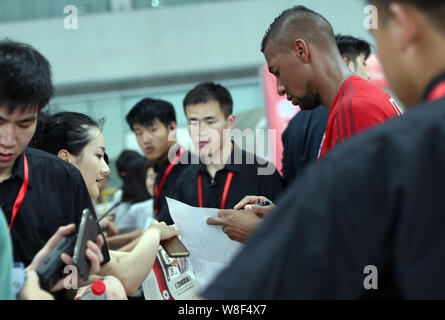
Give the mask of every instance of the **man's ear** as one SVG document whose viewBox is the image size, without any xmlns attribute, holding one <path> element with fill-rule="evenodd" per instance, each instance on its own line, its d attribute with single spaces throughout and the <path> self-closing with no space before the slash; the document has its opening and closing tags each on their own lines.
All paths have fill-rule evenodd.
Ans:
<svg viewBox="0 0 445 320">
<path fill-rule="evenodd" d="M 309 50 L 307 45 L 305 41 L 301 39 L 297 39 L 294 43 L 294 49 L 298 59 L 304 64 L 310 63 L 309 62 Z"/>
<path fill-rule="evenodd" d="M 227 121 L 228 125 L 228 129 L 232 129 L 234 126 L 236 120 L 236 116 L 233 114 L 232 114 L 228 116 Z"/>
<path fill-rule="evenodd" d="M 393 19 L 396 34 L 394 38 L 398 40 L 398 46 L 401 51 L 405 51 L 416 38 L 419 32 L 417 23 L 420 22 L 413 13 L 412 8 L 408 5 L 403 5 L 399 3 L 391 3 L 389 6 L 389 10 Z"/>
<path fill-rule="evenodd" d="M 72 158 L 71 154 L 66 149 L 62 149 L 58 152 L 57 156 L 63 160 L 68 161 L 66 162 L 71 162 Z"/>
<path fill-rule="evenodd" d="M 172 121 L 168 126 L 168 140 L 171 141 L 176 141 L 176 133 L 177 125 L 175 121 Z"/>
<path fill-rule="evenodd" d="M 172 121 L 169 126 L 169 129 L 172 130 L 176 130 L 177 126 L 177 123 L 174 121 Z"/>
</svg>

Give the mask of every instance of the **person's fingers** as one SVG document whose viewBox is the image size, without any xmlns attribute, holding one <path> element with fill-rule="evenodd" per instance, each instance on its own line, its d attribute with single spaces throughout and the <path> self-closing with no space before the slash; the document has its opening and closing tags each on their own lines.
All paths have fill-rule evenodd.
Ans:
<svg viewBox="0 0 445 320">
<path fill-rule="evenodd" d="M 70 225 L 63 226 L 58 229 L 46 243 L 42 249 L 36 254 L 31 263 L 27 268 L 27 270 L 36 270 L 41 263 L 49 254 L 56 246 L 61 240 L 65 236 L 69 235 L 71 233 L 75 230 L 75 224 L 68 224 Z"/>
<path fill-rule="evenodd" d="M 99 248 L 103 248 L 102 247 L 104 243 L 104 239 L 103 236 L 99 234 L 96 238 L 96 243 Z"/>
<path fill-rule="evenodd" d="M 172 225 L 168 226 L 165 222 L 158 222 L 153 224 L 149 227 L 151 228 L 158 231 L 160 235 L 160 240 L 165 240 L 171 238 L 175 236 L 179 236 L 180 233 L 178 229 L 177 229 Z"/>
<path fill-rule="evenodd" d="M 89 286 L 85 286 L 83 287 L 82 287 L 78 289 L 75 297 L 74 300 L 81 300 L 82 296 L 85 291 L 86 290 L 87 290 Z"/>
<path fill-rule="evenodd" d="M 102 252 L 99 246 L 95 243 L 91 241 L 88 241 L 87 244 L 87 250 L 91 250 L 94 255 L 96 256 L 99 263 L 99 264 L 104 260 Z"/>
<path fill-rule="evenodd" d="M 236 205 L 235 205 L 234 209 L 243 209 L 246 205 L 251 204 L 256 204 L 260 202 L 265 202 L 270 200 L 263 196 L 255 196 L 249 195 L 251 196 L 246 196 Z"/>
<path fill-rule="evenodd" d="M 246 196 L 234 206 L 234 209 L 240 209 L 244 208 L 245 205 L 251 203 L 256 203 L 257 196 Z"/>
<path fill-rule="evenodd" d="M 68 235 L 75 230 L 75 224 L 70 224 L 65 226 L 59 227 L 59 228 L 56 232 L 48 241 L 45 245 L 44 248 L 50 248 L 49 252 L 50 251 L 59 243 L 62 238 Z"/>
<path fill-rule="evenodd" d="M 73 263 L 73 258 L 67 254 L 66 253 L 62 253 L 60 258 L 65 265 L 72 265 Z"/>
<path fill-rule="evenodd" d="M 65 287 L 65 280 L 69 274 L 70 275 L 72 273 L 72 269 L 66 269 L 65 270 L 66 266 L 63 271 L 64 275 L 51 289 L 50 291 L 53 292 L 59 291 Z M 60 257 L 60 258 L 65 265 L 68 266 L 76 268 L 73 265 L 73 261 L 72 257 L 65 253 L 62 253 Z"/>
<path fill-rule="evenodd" d="M 230 214 L 230 210 L 220 210 L 217 215 L 218 218 L 224 218 L 229 212 Z"/>
<path fill-rule="evenodd" d="M 221 218 L 217 216 L 215 217 L 211 217 L 207 219 L 207 224 L 210 225 L 222 225 L 224 224 L 224 220 Z"/>
<path fill-rule="evenodd" d="M 99 272 L 100 268 L 100 262 L 101 260 L 99 256 L 90 249 L 88 248 L 85 253 L 90 262 L 90 274 L 93 274 Z"/>
<path fill-rule="evenodd" d="M 99 256 L 101 255 L 101 250 L 100 246 L 93 242 L 94 241 L 89 240 L 88 242 L 87 240 L 87 248 L 91 249 L 93 252 Z"/>
<path fill-rule="evenodd" d="M 260 216 L 262 216 L 266 215 L 272 211 L 275 207 L 274 203 L 270 205 L 266 206 L 252 205 L 248 205 L 244 208 L 247 210 L 251 211 Z"/>
<path fill-rule="evenodd" d="M 176 229 L 170 226 L 165 226 L 165 232 L 163 232 L 162 238 L 163 240 L 171 238 L 175 236 L 179 236 L 179 230 Z"/>
<path fill-rule="evenodd" d="M 222 230 L 228 237 L 230 239 L 234 241 L 238 241 L 238 239 L 236 235 L 236 234 L 233 229 L 227 226 L 225 227 L 223 227 Z"/>
<path fill-rule="evenodd" d="M 61 235 L 61 237 L 67 236 L 69 234 L 73 231 L 74 231 L 76 226 L 75 225 L 74 223 L 70 223 L 72 224 L 67 224 L 69 225 L 59 227 L 59 228 L 53 236 L 53 237 L 59 235 L 57 234 Z"/>
<path fill-rule="evenodd" d="M 261 203 L 248 204 L 243 208 L 247 210 L 252 210 L 253 207 L 270 207 L 274 208 L 275 206 L 276 205 L 272 202 L 268 200 L 266 202 L 265 200 L 262 206 Z M 261 202 L 263 202 L 262 200 Z"/>
<path fill-rule="evenodd" d="M 53 287 L 53 288 L 50 289 L 50 292 L 56 292 L 61 290 L 64 289 L 65 284 L 64 281 L 65 283 L 65 278 L 63 278 L 59 280 Z"/>
<path fill-rule="evenodd" d="M 36 272 L 34 271 L 28 271 L 27 274 L 27 278 L 23 288 L 20 294 L 20 299 L 27 300 L 54 300 L 54 297 L 49 293 L 41 289 L 39 282 L 39 278 Z"/>
</svg>

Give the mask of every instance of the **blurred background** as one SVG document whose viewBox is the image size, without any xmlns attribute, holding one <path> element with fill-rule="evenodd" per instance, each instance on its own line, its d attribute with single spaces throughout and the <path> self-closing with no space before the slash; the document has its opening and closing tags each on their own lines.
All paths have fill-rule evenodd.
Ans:
<svg viewBox="0 0 445 320">
<path fill-rule="evenodd" d="M 176 109 L 179 141 L 187 146 L 189 140 L 182 105 L 184 94 L 201 81 L 217 81 L 230 90 L 234 100 L 234 112 L 237 116 L 237 129 L 267 129 L 263 68 L 265 61 L 260 49 L 261 40 L 267 28 L 277 15 L 289 7 L 301 4 L 320 13 L 330 21 L 336 33 L 349 34 L 374 43 L 370 33 L 362 26 L 366 15 L 364 1 L 350 0 L 333 1 L 329 0 L 303 1 L 273 0 L 0 0 L 0 37 L 29 43 L 47 57 L 52 66 L 56 96 L 50 103 L 51 109 L 84 112 L 97 118 L 106 117 L 104 132 L 112 171 L 108 184 L 109 189 L 121 184 L 113 163 L 123 149 L 133 149 L 140 152 L 135 139 L 125 121 L 125 116 L 135 103 L 146 96 L 169 100 Z M 73 27 L 72 10 L 64 11 L 68 5 L 74 5 L 78 15 L 77 29 L 66 29 L 67 18 Z M 288 102 L 281 110 L 282 119 L 289 120 L 296 111 Z"/>
</svg>

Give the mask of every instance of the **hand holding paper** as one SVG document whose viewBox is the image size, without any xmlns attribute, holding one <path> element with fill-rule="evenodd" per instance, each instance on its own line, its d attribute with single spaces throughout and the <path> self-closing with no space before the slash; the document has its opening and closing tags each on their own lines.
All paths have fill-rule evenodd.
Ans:
<svg viewBox="0 0 445 320">
<path fill-rule="evenodd" d="M 219 209 L 193 207 L 167 197 L 167 202 L 171 216 L 176 226 L 181 232 L 181 240 L 190 252 L 190 259 L 194 269 L 197 278 L 203 287 L 209 284 L 222 269 L 227 266 L 241 247 L 240 243 L 230 240 L 222 230 L 222 227 L 217 225 L 213 226 L 207 224 L 207 219 L 218 215 Z"/>
<path fill-rule="evenodd" d="M 210 225 L 218 225 L 222 226 L 222 231 L 232 240 L 241 242 L 245 242 L 247 238 L 251 235 L 262 220 L 263 219 L 257 216 L 254 212 L 247 210 L 235 210 L 223 210 L 219 211 L 217 216 L 215 217 L 208 218 L 207 223 Z"/>
</svg>

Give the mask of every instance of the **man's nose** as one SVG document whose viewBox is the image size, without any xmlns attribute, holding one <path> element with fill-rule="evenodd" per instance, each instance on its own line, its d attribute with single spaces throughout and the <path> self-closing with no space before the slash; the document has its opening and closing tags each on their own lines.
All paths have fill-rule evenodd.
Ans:
<svg viewBox="0 0 445 320">
<path fill-rule="evenodd" d="M 277 93 L 281 96 L 285 95 L 286 93 L 286 89 L 283 83 L 277 78 L 276 81 L 277 89 Z"/>
<path fill-rule="evenodd" d="M 14 124 L 6 124 L 1 127 L 0 136 L 0 145 L 3 147 L 7 148 L 11 148 L 15 146 L 16 142 L 17 133 L 16 132 L 16 128 Z"/>
<path fill-rule="evenodd" d="M 152 136 L 148 131 L 144 131 L 142 137 L 143 142 L 147 143 L 152 141 Z"/>
</svg>

